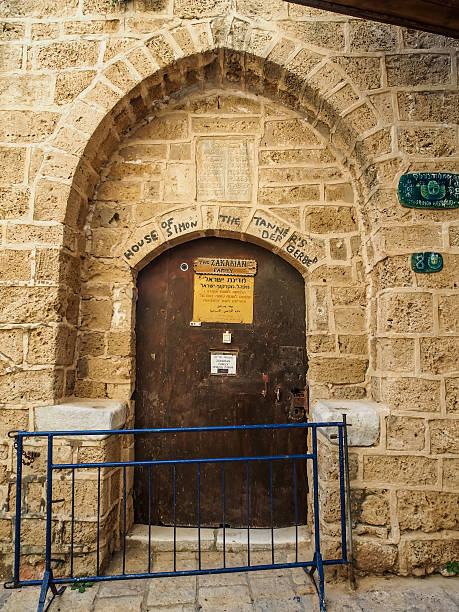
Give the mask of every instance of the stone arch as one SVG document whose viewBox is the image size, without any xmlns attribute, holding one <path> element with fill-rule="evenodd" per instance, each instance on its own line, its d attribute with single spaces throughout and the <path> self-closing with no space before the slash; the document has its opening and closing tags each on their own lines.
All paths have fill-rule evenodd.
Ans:
<svg viewBox="0 0 459 612">
<path fill-rule="evenodd" d="M 266 95 L 293 109 L 301 111 L 310 123 L 329 139 L 330 145 L 359 183 L 366 199 L 376 186 L 379 180 L 373 159 L 391 154 L 388 114 L 382 111 L 383 105 L 375 104 L 357 82 L 358 67 L 322 47 L 307 42 L 301 34 L 279 34 L 270 25 L 234 17 L 222 22 L 216 33 L 213 23 L 206 21 L 183 25 L 166 27 L 113 58 L 104 65 L 92 82 L 69 106 L 48 143 L 49 147 L 40 171 L 41 180 L 37 187 L 38 201 L 50 189 L 51 194 L 44 206 L 58 203 L 52 219 L 73 226 L 81 225 L 86 213 L 85 200 L 92 195 L 101 165 L 109 156 L 121 134 L 153 107 L 161 107 L 173 97 L 200 88 L 204 82 L 219 82 L 259 95 Z"/>
<path fill-rule="evenodd" d="M 48 143 L 35 190 L 35 218 L 59 223 L 62 228 L 62 253 L 60 267 L 60 277 L 67 290 L 69 303 L 77 302 L 80 291 L 75 271 L 79 264 L 79 237 L 88 212 L 88 200 L 92 195 L 99 179 L 99 172 L 117 146 L 121 135 L 153 109 L 167 108 L 168 104 L 187 92 L 197 91 L 210 84 L 239 89 L 254 95 L 263 95 L 301 113 L 310 125 L 327 140 L 336 157 L 348 171 L 358 205 L 358 213 L 366 246 L 366 236 L 376 215 L 372 213 L 378 203 L 375 199 L 380 184 L 387 180 L 394 192 L 394 174 L 401 171 L 402 160 L 392 150 L 388 115 L 381 105 L 374 104 L 356 83 L 357 69 L 345 65 L 333 52 L 304 40 L 303 35 L 276 32 L 269 24 L 235 16 L 225 20 L 205 21 L 166 27 L 119 54 L 104 65 L 92 83 L 69 106 Z M 74 374 L 68 369 L 64 395 L 73 389 Z M 118 273 L 124 278 L 132 274 L 127 267 Z M 87 279 L 88 273 L 83 264 L 82 279 Z M 368 249 L 371 256 L 378 256 L 374 249 Z"/>
<path fill-rule="evenodd" d="M 83 278 L 79 354 L 75 392 L 79 396 L 105 396 L 129 400 L 134 387 L 133 334 L 134 325 L 133 300 L 136 272 L 163 251 L 183 242 L 204 236 L 229 237 L 256 243 L 282 257 L 299 270 L 305 279 L 307 292 L 310 372 L 318 393 L 324 395 L 323 383 L 331 386 L 325 392 L 355 398 L 365 394 L 367 360 L 367 340 L 364 311 L 365 280 L 361 272 L 361 231 L 355 207 L 355 197 L 347 170 L 334 156 L 322 135 L 303 121 L 301 114 L 260 96 L 225 88 L 188 94 L 143 120 L 124 135 L 117 150 L 103 169 L 86 225 L 87 241 Z M 209 124 L 211 133 L 220 113 L 229 126 L 214 138 L 252 140 L 259 180 L 253 181 L 253 193 L 248 201 L 230 202 L 220 198 L 199 199 L 193 178 L 197 165 L 191 154 L 193 142 L 203 138 Z M 283 161 L 285 154 L 289 156 L 293 145 L 294 158 Z M 347 330 L 355 330 L 344 338 L 338 336 Z M 181 125 L 186 125 L 183 132 L 176 134 Z M 256 121 L 258 127 L 248 129 Z M 346 342 L 341 350 L 338 342 Z M 344 323 L 344 314 L 351 322 Z"/>
<path fill-rule="evenodd" d="M 305 235 L 287 224 L 283 220 L 270 215 L 263 209 L 259 209 L 255 215 L 259 223 L 260 233 L 256 234 L 253 227 L 246 231 L 236 231 L 228 229 L 222 229 L 213 214 L 209 223 L 194 232 L 192 228 L 181 236 L 171 240 L 164 240 L 156 229 L 157 225 L 148 222 L 136 229 L 135 233 L 126 241 L 120 254 L 136 272 L 140 270 L 166 250 L 189 241 L 208 236 L 234 239 L 259 245 L 286 260 L 302 274 L 305 278 L 317 268 L 324 264 L 325 256 L 324 246 L 320 241 Z M 276 246 L 271 240 L 261 237 L 266 222 L 271 225 L 278 224 L 278 229 L 270 228 L 279 234 L 284 236 L 281 246 Z M 187 207 L 177 211 L 186 219 L 192 219 L 195 215 L 198 225 L 202 225 L 201 220 L 194 207 Z M 169 217 L 171 225 L 183 222 L 174 218 L 172 212 Z M 151 238 L 152 234 L 159 237 L 152 240 L 145 240 Z M 301 248 L 296 245 L 301 244 L 306 245 Z M 126 256 L 131 251 L 132 255 Z"/>
<path fill-rule="evenodd" d="M 165 183 L 169 180 L 191 185 L 191 189 L 176 193 L 169 187 L 170 194 L 152 210 L 150 215 L 135 223 L 131 232 L 126 226 L 123 237 L 117 222 L 117 242 L 109 241 L 109 249 L 104 253 L 126 262 L 129 267 L 139 270 L 165 250 L 183 242 L 207 235 L 232 238 L 256 243 L 286 259 L 305 277 L 325 262 L 325 243 L 313 232 L 307 232 L 303 224 L 294 218 L 298 208 L 288 209 L 285 195 L 272 187 L 281 177 L 261 177 L 262 183 L 268 185 L 259 199 L 256 194 L 257 186 L 252 186 L 254 193 L 249 200 L 233 201 L 218 197 L 199 197 L 197 184 L 193 186 L 196 167 L 189 176 L 166 173 Z M 256 107 L 264 105 L 272 115 L 263 125 L 273 132 L 260 139 L 273 148 L 277 139 L 293 138 L 293 146 L 304 147 L 313 146 L 311 159 L 302 161 L 323 166 L 316 176 L 293 177 L 296 181 L 311 186 L 312 192 L 292 197 L 289 203 L 301 206 L 302 201 L 321 201 L 321 196 L 312 186 L 324 178 L 318 175 L 329 173 L 335 189 L 334 198 L 346 206 L 352 206 L 354 200 L 350 178 L 343 165 L 337 161 L 328 149 L 327 144 L 319 133 L 303 124 L 301 114 L 286 110 L 279 115 L 270 100 L 257 96 L 251 96 L 234 88 L 222 90 L 206 90 L 187 94 L 165 109 L 153 113 L 125 134 L 120 144 L 122 154 L 106 163 L 94 199 L 97 205 L 118 198 L 116 190 L 126 171 L 130 180 L 143 173 L 131 170 L 144 161 L 140 158 L 132 161 L 130 149 L 140 149 L 157 127 L 163 135 L 167 131 L 161 122 L 175 131 L 174 117 L 180 117 L 184 110 L 192 115 L 193 111 L 185 106 L 198 106 L 198 118 L 212 120 L 222 104 L 223 121 L 230 121 L 232 113 L 242 124 L 240 139 L 248 125 L 250 130 L 251 115 L 246 119 L 239 114 L 252 110 L 258 118 Z M 179 166 L 183 155 L 175 152 L 180 144 L 170 144 L 169 161 Z M 215 136 L 224 142 L 232 137 L 230 128 Z M 249 132 L 247 140 L 253 149 L 254 142 L 261 135 Z M 206 125 L 203 133 L 191 127 L 191 133 L 203 140 L 207 129 Z M 189 142 L 184 159 L 187 166 L 192 159 Z M 266 160 L 258 159 L 258 174 L 262 174 Z M 278 125 L 287 129 L 287 135 L 280 132 Z M 93 250 L 88 247 L 87 252 L 93 254 Z M 239 214 L 236 223 L 233 218 Z M 274 168 L 267 170 L 276 173 Z"/>
</svg>

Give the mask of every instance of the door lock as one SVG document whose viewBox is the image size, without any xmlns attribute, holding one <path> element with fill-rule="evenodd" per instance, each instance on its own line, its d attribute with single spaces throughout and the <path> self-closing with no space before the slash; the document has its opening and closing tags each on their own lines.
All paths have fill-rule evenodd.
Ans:
<svg viewBox="0 0 459 612">
<path fill-rule="evenodd" d="M 288 418 L 292 421 L 299 421 L 305 418 L 305 410 L 303 407 L 295 406 L 291 405 L 288 411 Z"/>
<path fill-rule="evenodd" d="M 289 419 L 295 421 L 299 421 L 305 418 L 306 412 L 304 403 L 305 399 L 304 392 L 296 388 L 292 388 L 290 396 L 290 406 L 288 412 Z"/>
</svg>

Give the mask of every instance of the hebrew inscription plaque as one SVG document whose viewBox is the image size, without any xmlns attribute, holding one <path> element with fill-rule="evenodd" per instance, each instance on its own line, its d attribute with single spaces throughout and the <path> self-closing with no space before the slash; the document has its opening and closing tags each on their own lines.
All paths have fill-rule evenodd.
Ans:
<svg viewBox="0 0 459 612">
<path fill-rule="evenodd" d="M 251 169 L 253 165 L 253 143 L 247 140 L 228 140 L 220 138 L 198 140 L 196 146 L 197 199 L 201 201 L 214 201 L 247 202 L 251 200 Z"/>
<path fill-rule="evenodd" d="M 403 175 L 400 179 L 398 190 L 400 202 L 404 207 L 427 209 L 451 209 L 459 207 L 459 174 L 436 172 L 438 173 L 416 173 Z"/>
<path fill-rule="evenodd" d="M 251 324 L 253 320 L 254 277 L 238 276 L 224 276 L 196 274 L 194 280 L 194 298 L 193 321 L 210 322 L 239 323 Z"/>
</svg>

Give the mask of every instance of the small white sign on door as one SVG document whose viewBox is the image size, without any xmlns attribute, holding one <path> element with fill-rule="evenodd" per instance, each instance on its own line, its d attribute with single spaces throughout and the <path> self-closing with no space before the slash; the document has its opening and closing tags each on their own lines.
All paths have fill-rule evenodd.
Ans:
<svg viewBox="0 0 459 612">
<path fill-rule="evenodd" d="M 236 375 L 236 370 L 237 354 L 233 352 L 223 353 L 221 352 L 217 353 L 211 352 L 211 374 L 220 375 Z"/>
</svg>

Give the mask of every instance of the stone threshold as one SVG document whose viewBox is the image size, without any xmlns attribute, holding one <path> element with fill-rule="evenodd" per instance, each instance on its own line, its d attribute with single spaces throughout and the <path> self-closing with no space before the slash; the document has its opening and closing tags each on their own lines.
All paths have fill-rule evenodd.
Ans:
<svg viewBox="0 0 459 612">
<path fill-rule="evenodd" d="M 151 547 L 153 552 L 170 552 L 174 550 L 174 527 L 151 526 Z M 198 528 L 177 527 L 176 532 L 176 552 L 198 552 Z M 224 530 L 220 528 L 200 528 L 200 541 L 201 551 L 223 551 L 223 536 Z M 225 528 L 225 551 L 230 552 L 243 552 L 247 550 L 247 529 L 241 529 Z M 296 540 L 296 531 L 294 527 L 278 528 L 274 529 L 274 545 L 276 550 L 295 550 Z M 271 529 L 261 528 L 250 528 L 250 550 L 257 551 L 271 550 Z M 134 524 L 126 536 L 127 542 L 148 546 L 149 530 L 148 525 Z M 311 535 L 308 526 L 302 524 L 298 529 L 298 546 L 303 548 L 311 544 Z"/>
</svg>

